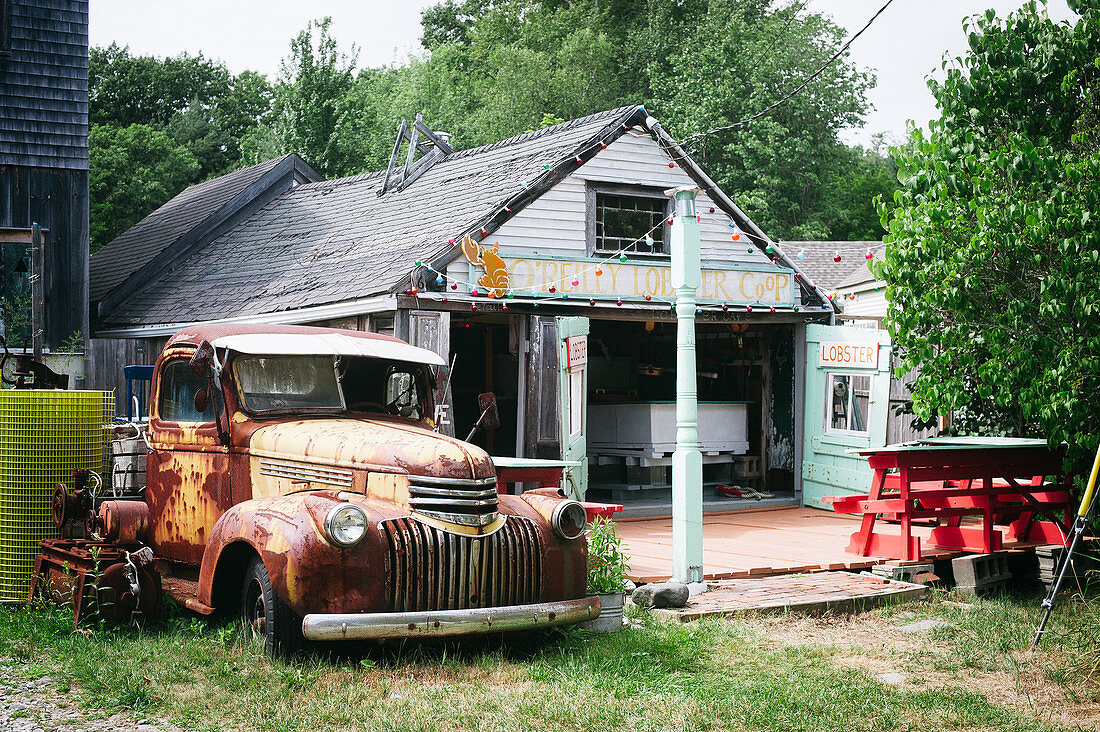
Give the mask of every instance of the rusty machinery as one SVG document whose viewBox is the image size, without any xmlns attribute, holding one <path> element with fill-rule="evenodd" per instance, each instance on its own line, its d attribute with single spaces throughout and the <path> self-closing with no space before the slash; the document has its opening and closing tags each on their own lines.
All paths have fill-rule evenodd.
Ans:
<svg viewBox="0 0 1100 732">
<path fill-rule="evenodd" d="M 32 576 L 30 597 L 43 596 L 73 607 L 75 627 L 84 620 L 137 624 L 159 616 L 162 608 L 160 575 L 156 568 L 152 550 L 144 544 L 150 533 L 149 505 L 132 497 L 100 501 L 95 494 L 101 483 L 98 475 L 88 470 L 76 470 L 73 474 L 73 490 L 61 482 L 55 486 L 51 504 L 52 517 L 63 538 L 42 540 Z"/>
</svg>

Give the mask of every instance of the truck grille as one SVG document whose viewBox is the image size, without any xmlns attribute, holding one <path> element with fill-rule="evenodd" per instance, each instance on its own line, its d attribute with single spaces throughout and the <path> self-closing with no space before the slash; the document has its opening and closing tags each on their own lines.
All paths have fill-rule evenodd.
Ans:
<svg viewBox="0 0 1100 732">
<path fill-rule="evenodd" d="M 412 510 L 423 515 L 456 524 L 476 527 L 487 526 L 497 520 L 497 494 L 495 478 L 468 479 L 443 478 L 409 475 L 409 503 Z"/>
<path fill-rule="evenodd" d="M 489 536 L 473 537 L 452 534 L 407 518 L 380 521 L 379 528 L 387 544 L 387 602 L 394 611 L 405 612 L 504 606 L 537 602 L 542 592 L 542 549 L 539 532 L 535 523 L 528 519 L 509 516 L 500 530 Z"/>
</svg>

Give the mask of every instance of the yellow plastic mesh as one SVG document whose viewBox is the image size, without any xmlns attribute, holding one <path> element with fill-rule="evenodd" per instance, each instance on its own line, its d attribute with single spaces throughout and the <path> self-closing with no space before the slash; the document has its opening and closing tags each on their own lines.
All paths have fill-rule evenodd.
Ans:
<svg viewBox="0 0 1100 732">
<path fill-rule="evenodd" d="M 114 392 L 90 391 L 2 390 L 0 394 L 0 601 L 25 600 L 39 540 L 58 536 L 51 518 L 50 503 L 54 485 L 59 482 L 71 485 L 73 469 L 86 468 L 105 476 L 109 445 L 106 428 L 114 416 Z"/>
</svg>

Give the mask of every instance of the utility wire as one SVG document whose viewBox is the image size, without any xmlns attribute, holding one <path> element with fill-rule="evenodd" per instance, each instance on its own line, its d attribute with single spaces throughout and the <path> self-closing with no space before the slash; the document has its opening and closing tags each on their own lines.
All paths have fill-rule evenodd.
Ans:
<svg viewBox="0 0 1100 732">
<path fill-rule="evenodd" d="M 764 116 L 796 95 L 801 91 L 822 73 L 843 54 L 856 39 L 872 25 L 875 20 L 892 4 L 893 0 L 888 1 L 873 15 L 863 28 L 856 33 L 827 61 L 797 87 L 780 99 L 756 114 L 747 118 L 731 124 L 686 136 L 683 142 L 718 132 L 736 128 L 760 118 Z"/>
</svg>

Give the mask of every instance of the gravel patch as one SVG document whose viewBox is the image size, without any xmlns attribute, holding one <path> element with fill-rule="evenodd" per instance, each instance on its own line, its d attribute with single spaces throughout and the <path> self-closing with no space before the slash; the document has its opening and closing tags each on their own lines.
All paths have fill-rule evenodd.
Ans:
<svg viewBox="0 0 1100 732">
<path fill-rule="evenodd" d="M 47 675 L 31 679 L 27 678 L 38 674 L 28 671 L 27 665 L 4 658 L 0 663 L 0 730 L 7 732 L 44 732 L 56 730 L 71 732 L 184 732 L 179 728 L 164 721 L 120 713 L 109 716 L 96 710 L 82 708 L 77 701 L 77 694 L 64 688 L 56 678 Z"/>
</svg>

